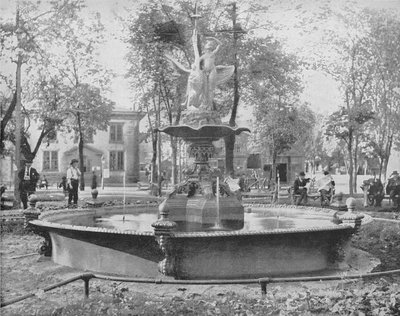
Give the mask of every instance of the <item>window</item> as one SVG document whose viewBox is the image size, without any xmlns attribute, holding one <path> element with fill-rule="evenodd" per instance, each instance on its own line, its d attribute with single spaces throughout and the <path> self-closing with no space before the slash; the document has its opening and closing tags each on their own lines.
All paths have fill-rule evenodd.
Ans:
<svg viewBox="0 0 400 316">
<path fill-rule="evenodd" d="M 124 170 L 124 152 L 122 151 L 111 151 L 110 154 L 110 169 L 111 171 Z"/>
<path fill-rule="evenodd" d="M 58 171 L 58 152 L 56 151 L 44 151 L 43 154 L 43 170 L 50 171 Z"/>
<path fill-rule="evenodd" d="M 110 142 L 122 142 L 123 140 L 123 124 L 121 123 L 117 124 L 113 123 L 115 124 L 110 124 Z"/>
<path fill-rule="evenodd" d="M 88 157 L 84 155 L 83 157 L 84 165 L 84 172 L 88 172 L 91 171 L 92 167 L 91 164 L 92 166 L 92 160 Z"/>
</svg>

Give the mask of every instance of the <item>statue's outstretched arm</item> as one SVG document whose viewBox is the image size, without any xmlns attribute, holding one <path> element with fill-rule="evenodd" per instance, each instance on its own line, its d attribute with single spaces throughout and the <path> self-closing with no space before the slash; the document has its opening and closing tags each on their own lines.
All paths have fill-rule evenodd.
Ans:
<svg viewBox="0 0 400 316">
<path fill-rule="evenodd" d="M 219 50 L 222 43 L 221 41 L 214 37 L 207 37 L 211 39 L 212 39 L 217 42 L 217 46 L 213 52 L 213 54 L 216 54 Z"/>
<path fill-rule="evenodd" d="M 169 55 L 165 55 L 165 56 L 177 71 L 182 74 L 188 74 L 190 73 L 190 69 L 186 69 L 183 65 L 174 58 L 173 57 Z"/>
</svg>

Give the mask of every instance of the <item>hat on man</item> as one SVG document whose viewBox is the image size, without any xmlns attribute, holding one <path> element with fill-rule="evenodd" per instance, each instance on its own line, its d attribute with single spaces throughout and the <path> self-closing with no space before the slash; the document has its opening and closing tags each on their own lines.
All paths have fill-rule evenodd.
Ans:
<svg viewBox="0 0 400 316">
<path fill-rule="evenodd" d="M 74 164 L 75 163 L 80 162 L 76 159 L 72 159 L 70 165 Z"/>
<path fill-rule="evenodd" d="M 299 176 L 305 176 L 305 174 L 302 170 L 299 174 Z"/>
<path fill-rule="evenodd" d="M 393 171 L 391 175 L 391 176 L 398 175 L 400 174 L 396 171 Z"/>
</svg>

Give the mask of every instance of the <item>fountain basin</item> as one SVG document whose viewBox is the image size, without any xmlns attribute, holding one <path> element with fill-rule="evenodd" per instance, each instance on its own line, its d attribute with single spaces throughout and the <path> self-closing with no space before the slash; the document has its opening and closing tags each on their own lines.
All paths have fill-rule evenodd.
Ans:
<svg viewBox="0 0 400 316">
<path fill-rule="evenodd" d="M 334 268 L 343 256 L 343 251 L 355 230 L 354 226 L 335 223 L 334 211 L 325 209 L 264 206 L 252 206 L 252 212 L 245 214 L 243 229 L 218 231 L 206 225 L 201 227 L 186 226 L 184 222 L 178 223 L 177 230 L 172 232 L 168 240 L 168 245 L 173 265 L 173 276 L 178 279 L 214 279 L 253 278 L 269 276 L 295 275 L 301 273 L 309 273 Z M 30 222 L 38 230 L 48 233 L 51 240 L 53 261 L 60 264 L 84 270 L 138 277 L 159 277 L 158 264 L 165 257 L 158 244 L 151 225 L 157 218 L 157 208 L 139 208 L 125 209 L 113 207 L 99 210 L 64 210 L 45 213 L 38 219 Z"/>
</svg>

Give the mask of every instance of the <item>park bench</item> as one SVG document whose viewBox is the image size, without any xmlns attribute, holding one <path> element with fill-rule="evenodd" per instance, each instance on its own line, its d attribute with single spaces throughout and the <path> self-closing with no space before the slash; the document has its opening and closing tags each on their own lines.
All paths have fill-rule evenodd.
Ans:
<svg viewBox="0 0 400 316">
<path fill-rule="evenodd" d="M 151 185 L 149 184 L 151 183 L 138 182 L 137 185 L 138 185 L 138 189 L 141 190 L 150 190 Z"/>
<path fill-rule="evenodd" d="M 295 205 L 297 201 L 300 197 L 300 195 L 294 193 L 294 188 L 293 186 L 288 189 L 288 190 L 291 200 L 291 204 Z M 308 192 L 307 194 L 307 198 L 310 199 L 314 200 L 314 201 L 321 197 L 320 193 L 318 192 Z"/>
<path fill-rule="evenodd" d="M 314 188 L 313 187 L 309 187 L 311 188 L 307 191 L 307 198 L 312 200 L 315 201 L 322 198 L 321 193 Z M 294 187 L 292 186 L 288 188 L 288 190 L 291 200 L 292 205 L 295 205 L 300 196 L 299 194 L 294 194 Z M 329 199 L 329 204 L 333 202 L 332 201 L 334 194 L 332 193 L 327 196 Z M 321 205 L 323 206 L 323 201 L 321 199 Z"/>
<path fill-rule="evenodd" d="M 13 195 L 11 194 L 3 194 L 1 197 L 1 204 L 0 209 L 3 210 L 11 209 L 13 206 L 15 199 Z"/>
<path fill-rule="evenodd" d="M 371 184 L 372 183 L 364 183 L 361 187 L 362 191 L 363 189 L 364 201 L 364 207 L 371 206 L 376 206 L 376 203 L 374 194 L 368 194 Z M 389 207 L 392 203 L 392 201 L 389 194 L 384 194 L 382 201 L 387 200 L 388 200 Z"/>
<path fill-rule="evenodd" d="M 370 206 L 376 206 L 375 204 L 375 200 L 373 195 L 368 195 L 364 193 L 364 205 L 365 207 Z M 382 201 L 387 200 L 389 205 L 389 207 L 392 203 L 392 199 L 391 201 L 390 195 L 386 194 L 383 197 Z"/>
<path fill-rule="evenodd" d="M 275 192 L 271 191 L 260 191 L 258 192 L 242 192 L 241 195 L 244 202 L 249 203 L 270 203 L 274 202 L 277 198 L 277 196 Z"/>
</svg>

